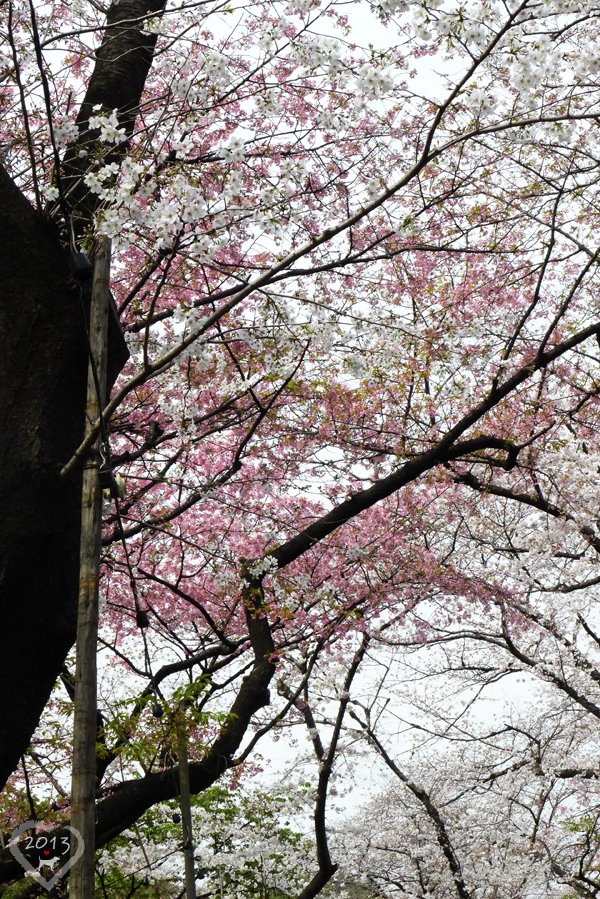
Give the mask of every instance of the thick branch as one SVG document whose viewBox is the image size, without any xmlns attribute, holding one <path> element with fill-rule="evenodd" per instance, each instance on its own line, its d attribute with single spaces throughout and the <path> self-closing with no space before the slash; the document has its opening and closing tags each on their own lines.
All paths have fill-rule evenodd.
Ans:
<svg viewBox="0 0 600 899">
<path fill-rule="evenodd" d="M 245 591 L 246 615 L 248 631 L 254 654 L 254 662 L 251 672 L 244 678 L 219 736 L 201 761 L 190 765 L 190 786 L 192 794 L 200 793 L 213 784 L 223 772 L 230 767 L 232 758 L 241 744 L 253 715 L 270 702 L 269 685 L 275 671 L 275 664 L 271 659 L 274 652 L 274 646 L 268 619 L 262 616 L 262 589 L 258 581 L 250 580 Z M 128 781 L 116 788 L 114 793 L 98 804 L 98 819 L 96 843 L 98 849 L 133 824 L 149 808 L 158 802 L 173 798 L 177 795 L 177 785 L 173 770 L 167 770 L 136 780 Z"/>
<path fill-rule="evenodd" d="M 95 105 L 108 112 L 116 109 L 119 122 L 128 137 L 132 136 L 146 79 L 152 63 L 157 35 L 143 30 L 148 14 L 160 14 L 164 9 L 166 0 L 113 0 L 108 11 L 102 44 L 96 53 L 96 63 L 77 117 L 77 123 L 80 129 L 80 139 L 68 150 L 63 163 L 63 185 L 82 227 L 89 226 L 100 203 L 98 195 L 90 193 L 82 178 L 88 170 L 92 151 L 97 145 L 98 131 L 88 132 L 88 121 Z M 122 144 L 112 149 L 104 161 L 117 161 L 124 153 L 128 144 Z M 88 156 L 78 156 L 83 147 L 88 150 Z"/>
</svg>

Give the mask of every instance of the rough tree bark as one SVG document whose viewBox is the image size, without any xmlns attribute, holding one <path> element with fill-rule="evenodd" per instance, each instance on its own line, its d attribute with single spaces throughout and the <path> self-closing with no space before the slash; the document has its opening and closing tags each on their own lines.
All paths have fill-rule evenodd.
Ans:
<svg viewBox="0 0 600 899">
<path fill-rule="evenodd" d="M 83 425 L 86 361 L 82 317 L 76 292 L 70 284 L 69 261 L 55 230 L 40 217 L 4 171 L 0 169 L 0 333 L 2 337 L 0 364 L 0 683 L 0 785 L 4 785 L 26 747 L 74 639 L 78 580 L 80 476 L 62 484 L 58 472 L 80 442 Z"/>
</svg>

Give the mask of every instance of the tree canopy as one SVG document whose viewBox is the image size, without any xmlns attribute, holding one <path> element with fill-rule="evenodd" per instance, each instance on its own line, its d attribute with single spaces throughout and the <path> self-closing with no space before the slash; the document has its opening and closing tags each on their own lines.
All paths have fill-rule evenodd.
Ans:
<svg viewBox="0 0 600 899">
<path fill-rule="evenodd" d="M 97 235 L 112 238 L 111 288 L 129 359 L 113 320 L 111 395 L 103 416 L 110 440 L 104 454 L 127 487 L 125 499 L 106 499 L 103 541 L 100 709 L 97 756 L 97 849 L 107 846 L 178 795 L 175 729 L 180 703 L 186 704 L 192 793 L 214 790 L 219 779 L 249 776 L 265 739 L 306 729 L 313 751 L 314 860 L 300 897 L 312 899 L 343 863 L 381 889 L 421 897 L 524 896 L 527 890 L 597 895 L 598 662 L 599 402 L 598 208 L 600 77 L 597 6 L 588 0 L 326 2 L 319 0 L 245 2 L 137 0 L 39 3 L 9 0 L 1 4 L 0 85 L 1 357 L 0 772 L 4 838 L 35 810 L 57 827 L 69 817 L 63 772 L 68 768 L 82 467 L 100 425 L 84 440 L 86 296 L 69 269 L 69 244 L 93 257 Z M 325 813 L 332 782 L 351 771 L 355 751 L 377 758 L 394 779 L 385 802 L 403 825 L 373 846 L 378 811 L 366 810 L 367 831 L 340 829 L 332 843 Z M 523 713 L 500 703 L 497 726 L 486 711 L 498 682 L 533 696 Z M 0 851 L 0 883 L 11 884 L 24 874 L 8 850 Z"/>
</svg>

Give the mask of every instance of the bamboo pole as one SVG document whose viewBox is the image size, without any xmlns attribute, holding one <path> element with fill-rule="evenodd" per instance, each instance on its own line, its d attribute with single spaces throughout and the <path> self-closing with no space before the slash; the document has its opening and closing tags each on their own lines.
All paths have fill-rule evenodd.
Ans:
<svg viewBox="0 0 600 899">
<path fill-rule="evenodd" d="M 187 736 L 185 725 L 184 705 L 182 701 L 177 712 L 177 743 L 179 782 L 179 794 L 182 817 L 183 846 L 185 870 L 185 877 L 186 899 L 196 899 L 194 860 L 194 848 L 192 838 L 190 788 L 187 750 Z"/>
<path fill-rule="evenodd" d="M 78 831 L 84 843 L 84 852 L 71 869 L 69 887 L 70 899 L 95 899 L 95 798 L 97 717 L 97 669 L 98 607 L 102 512 L 102 492 L 98 480 L 100 436 L 92 448 L 83 473 L 79 597 L 77 629 L 71 800 L 72 804 L 71 826 Z M 86 415 L 86 435 L 105 405 L 111 240 L 101 237 L 98 242 L 94 263 L 89 337 L 91 353 L 95 363 L 100 394 L 99 398 L 91 361 L 88 368 Z M 72 846 L 72 855 L 77 847 Z"/>
</svg>

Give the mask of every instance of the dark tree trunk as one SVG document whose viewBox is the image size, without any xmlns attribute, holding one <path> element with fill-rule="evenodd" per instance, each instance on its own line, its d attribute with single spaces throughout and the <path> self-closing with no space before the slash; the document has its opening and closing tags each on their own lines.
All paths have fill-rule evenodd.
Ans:
<svg viewBox="0 0 600 899">
<path fill-rule="evenodd" d="M 80 476 L 62 483 L 58 474 L 81 440 L 87 364 L 82 317 L 78 297 L 71 281 L 68 260 L 54 228 L 40 217 L 4 171 L 0 169 L 0 500 L 0 738 L 0 784 L 4 784 L 24 752 L 73 641 L 75 633 L 80 509 Z"/>
</svg>

